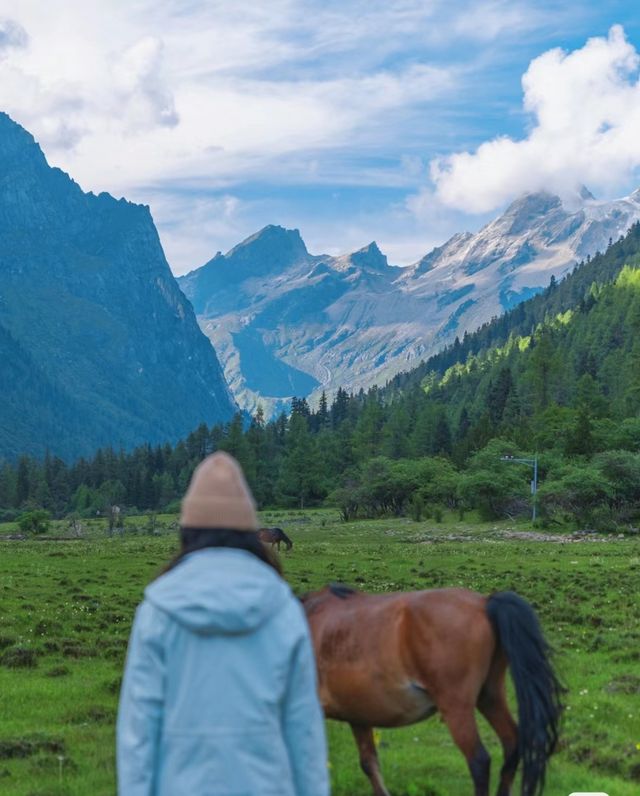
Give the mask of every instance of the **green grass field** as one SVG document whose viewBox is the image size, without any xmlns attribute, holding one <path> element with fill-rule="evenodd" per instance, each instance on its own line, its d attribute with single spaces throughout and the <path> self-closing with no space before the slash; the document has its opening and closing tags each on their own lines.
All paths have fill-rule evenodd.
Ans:
<svg viewBox="0 0 640 796">
<path fill-rule="evenodd" d="M 489 592 L 498 589 L 513 589 L 532 601 L 557 652 L 557 666 L 570 689 L 561 750 L 552 763 L 545 793 L 549 796 L 566 796 L 574 791 L 603 791 L 612 796 L 638 796 L 640 785 L 640 543 L 637 538 L 566 542 L 511 537 L 508 526 L 446 521 L 442 524 L 392 519 L 341 524 L 335 512 L 276 512 L 262 516 L 266 524 L 280 524 L 295 541 L 293 551 L 282 555 L 288 580 L 299 593 L 339 580 L 372 591 L 408 590 L 453 585 Z M 121 672 L 132 615 L 144 587 L 176 548 L 173 534 L 145 535 L 145 518 L 130 522 L 128 534 L 107 539 L 98 523 L 77 541 L 0 541 L 0 793 L 6 796 L 100 796 L 114 793 L 114 725 Z M 466 796 L 472 792 L 466 766 L 438 717 L 406 729 L 381 731 L 379 748 L 383 771 L 393 796 Z M 348 727 L 329 722 L 331 769 L 335 796 L 369 796 L 369 785 L 359 769 Z M 491 729 L 480 719 L 482 735 L 494 758 L 494 780 L 499 766 L 499 751 Z"/>
</svg>

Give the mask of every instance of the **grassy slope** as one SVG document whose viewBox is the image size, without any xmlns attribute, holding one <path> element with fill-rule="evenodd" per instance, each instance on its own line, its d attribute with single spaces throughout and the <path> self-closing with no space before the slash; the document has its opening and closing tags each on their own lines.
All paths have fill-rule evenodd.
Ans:
<svg viewBox="0 0 640 796">
<path fill-rule="evenodd" d="M 415 523 L 405 520 L 383 520 L 342 525 L 332 512 L 265 516 L 265 522 L 284 525 L 296 543 L 284 564 L 295 590 L 306 591 L 335 579 L 378 591 L 460 584 L 486 593 L 494 589 L 514 589 L 531 599 L 540 611 L 547 633 L 559 651 L 559 665 L 571 690 L 562 751 L 553 762 L 546 794 L 561 796 L 580 790 L 603 791 L 620 796 L 637 795 L 640 785 L 640 620 L 637 612 L 640 545 L 636 539 L 569 543 L 518 541 L 504 539 L 505 526 Z M 114 792 L 113 731 L 119 681 L 131 617 L 143 587 L 169 555 L 174 545 L 172 536 L 101 539 L 96 526 L 90 540 L 77 542 L 1 542 L 3 565 L 0 598 L 0 660 L 18 646 L 34 652 L 36 668 L 11 668 L 0 664 L 0 791 L 7 796 L 60 796 L 64 794 L 105 796 Z M 379 747 L 384 772 L 394 796 L 446 796 L 471 792 L 467 771 L 444 726 L 436 719 L 401 730 L 383 730 Z M 348 727 L 330 722 L 331 767 L 335 796 L 368 796 L 368 784 L 360 772 Z M 481 731 L 494 756 L 494 776 L 499 755 L 492 731 L 482 722 Z"/>
</svg>

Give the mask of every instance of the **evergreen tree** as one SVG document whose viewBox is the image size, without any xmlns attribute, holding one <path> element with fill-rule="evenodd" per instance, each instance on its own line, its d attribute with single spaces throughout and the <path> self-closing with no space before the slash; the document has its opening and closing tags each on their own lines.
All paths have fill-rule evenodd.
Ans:
<svg viewBox="0 0 640 796">
<path fill-rule="evenodd" d="M 289 423 L 286 439 L 284 460 L 280 469 L 280 477 L 278 481 L 278 492 L 286 502 L 304 508 L 311 499 L 318 496 L 320 489 L 317 458 L 313 439 L 309 431 L 307 418 L 302 413 L 292 414 Z"/>
<path fill-rule="evenodd" d="M 323 390 L 320 400 L 318 411 L 316 414 L 316 430 L 319 431 L 326 429 L 329 425 L 330 421 L 326 392 Z"/>
<path fill-rule="evenodd" d="M 331 408 L 331 420 L 334 428 L 338 426 L 347 418 L 349 399 L 347 392 L 341 387 L 338 390 Z"/>
<path fill-rule="evenodd" d="M 471 425 L 466 405 L 462 407 L 459 419 L 458 424 L 456 435 L 456 440 L 459 441 L 466 439 Z"/>
<path fill-rule="evenodd" d="M 452 441 L 450 428 L 447 419 L 446 415 L 443 411 L 439 416 L 435 426 L 432 447 L 432 452 L 436 454 L 450 455 L 452 451 Z"/>
<path fill-rule="evenodd" d="M 589 456 L 594 452 L 593 431 L 591 417 L 586 406 L 581 406 L 578 411 L 574 425 L 569 429 L 565 444 L 565 453 L 569 456 L 578 455 L 585 456 Z"/>
<path fill-rule="evenodd" d="M 249 483 L 251 484 L 255 482 L 256 472 L 256 463 L 250 445 L 244 432 L 242 415 L 238 412 L 228 426 L 225 437 L 219 443 L 219 448 L 231 454 L 238 462 L 242 468 Z"/>
<path fill-rule="evenodd" d="M 503 367 L 499 372 L 495 383 L 490 381 L 487 399 L 487 404 L 490 420 L 495 427 L 499 426 L 503 418 L 504 411 L 513 385 L 512 375 L 509 367 Z"/>
<path fill-rule="evenodd" d="M 26 504 L 30 495 L 30 470 L 28 457 L 22 455 L 18 462 L 16 485 L 16 504 L 18 508 Z"/>
</svg>

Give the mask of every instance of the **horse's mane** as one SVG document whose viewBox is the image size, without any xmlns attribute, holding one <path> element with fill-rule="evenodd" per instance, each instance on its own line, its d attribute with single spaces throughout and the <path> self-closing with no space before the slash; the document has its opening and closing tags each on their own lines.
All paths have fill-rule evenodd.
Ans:
<svg viewBox="0 0 640 796">
<path fill-rule="evenodd" d="M 355 589 L 345 584 L 339 583 L 332 583 L 329 585 L 329 589 L 332 594 L 340 599 L 346 599 L 353 595 L 357 593 Z"/>
<path fill-rule="evenodd" d="M 305 607 L 305 610 L 308 614 L 312 612 L 326 599 L 327 595 L 326 591 L 322 590 L 321 592 L 308 592 L 298 597 Z M 344 601 L 358 592 L 351 587 L 340 583 L 332 583 L 327 587 L 330 594 L 337 597 Z"/>
</svg>

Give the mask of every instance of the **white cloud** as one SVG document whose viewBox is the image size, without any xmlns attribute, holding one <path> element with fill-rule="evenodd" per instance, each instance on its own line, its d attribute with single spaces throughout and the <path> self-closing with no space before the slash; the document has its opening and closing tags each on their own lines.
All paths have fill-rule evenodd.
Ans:
<svg viewBox="0 0 640 796">
<path fill-rule="evenodd" d="M 126 49 L 113 65 L 113 83 L 114 89 L 127 113 L 132 127 L 136 131 L 151 129 L 157 125 L 171 127 L 178 125 L 179 117 L 175 108 L 174 99 L 166 84 L 163 73 L 163 43 L 158 37 L 145 36 Z"/>
<path fill-rule="evenodd" d="M 457 34 L 465 38 L 488 42 L 496 39 L 506 32 L 526 31 L 541 22 L 542 12 L 528 7 L 526 3 L 503 2 L 502 0 L 489 0 L 475 4 L 469 8 L 454 21 L 454 29 Z"/>
<path fill-rule="evenodd" d="M 12 19 L 0 19 L 0 58 L 3 58 L 3 51 L 7 51 L 11 48 L 22 48 L 27 46 L 28 40 L 28 35 L 22 26 Z"/>
<path fill-rule="evenodd" d="M 640 166 L 640 83 L 638 77 L 640 57 L 619 26 L 613 26 L 607 37 L 590 38 L 583 47 L 568 53 L 560 49 L 550 50 L 532 61 L 522 80 L 525 111 L 533 117 L 528 137 L 518 140 L 503 136 L 484 142 L 473 152 L 461 152 L 431 161 L 431 173 L 438 199 L 447 206 L 472 212 L 484 212 L 500 206 L 517 194 L 527 190 L 548 189 L 563 194 L 572 193 L 581 182 L 598 191 L 609 192 L 631 178 Z"/>
<path fill-rule="evenodd" d="M 69 0 L 44 4 L 41 0 L 0 0 L 0 30 L 0 107 L 29 129 L 41 144 L 50 162 L 70 173 L 86 190 L 103 191 L 151 204 L 172 265 L 179 271 L 207 258 L 213 249 L 229 246 L 264 223 L 282 219 L 266 217 L 275 207 L 253 200 L 234 205 L 232 200 L 248 182 L 279 189 L 290 186 L 344 186 L 390 190 L 415 190 L 424 180 L 425 138 L 438 139 L 450 123 L 438 111 L 473 72 L 475 54 L 489 42 L 519 41 L 522 34 L 539 29 L 540 15 L 529 0 L 464 0 L 454 4 L 441 0 L 271 0 L 267 3 L 232 0 Z M 384 217 L 379 202 L 371 215 L 362 201 L 362 218 L 348 230 L 343 215 L 322 227 L 319 208 L 291 202 L 288 215 L 283 202 L 276 206 L 293 226 L 324 229 L 325 246 L 350 247 L 362 229 L 365 240 L 376 235 Z"/>
<path fill-rule="evenodd" d="M 200 266 L 213 257 L 223 240 L 237 242 L 247 236 L 246 205 L 233 194 L 226 194 L 215 196 L 193 195 L 186 200 L 184 196 L 159 193 L 147 197 L 155 222 L 162 228 L 162 243 L 168 262 L 174 266 L 174 273 L 181 274 Z"/>
<path fill-rule="evenodd" d="M 442 0 L 397 0 L 393 2 L 289 0 L 238 4 L 237 0 L 167 0 L 163 3 L 141 0 L 121 4 L 102 0 L 69 0 L 45 5 L 37 0 L 0 0 L 0 15 L 6 11 L 13 21 L 6 28 L 7 39 L 21 44 L 0 66 L 0 106 L 32 130 L 55 163 L 73 172 L 85 186 L 122 192 L 146 182 L 207 175 L 214 184 L 287 152 L 353 148 L 391 139 L 411 126 L 406 114 L 451 90 L 461 73 L 457 67 L 423 61 L 416 53 L 428 46 L 503 35 L 505 27 L 525 29 L 534 17 L 524 2 L 516 14 L 505 0 L 488 0 L 473 10 L 474 24 L 469 24 L 469 3 L 453 8 Z M 135 133 L 145 133 L 146 145 L 136 139 Z"/>
</svg>

